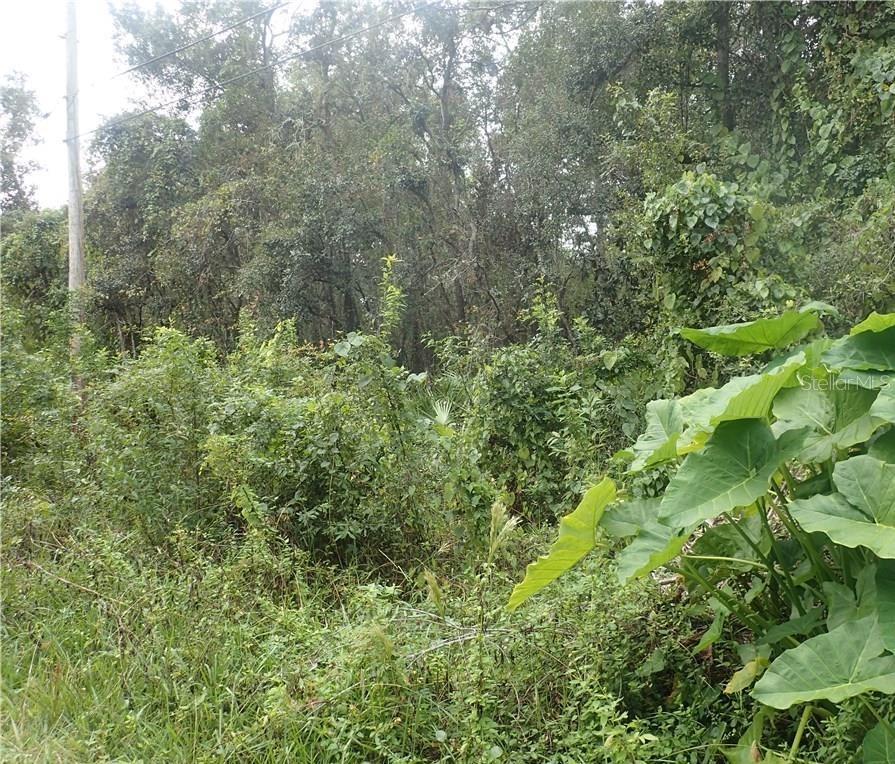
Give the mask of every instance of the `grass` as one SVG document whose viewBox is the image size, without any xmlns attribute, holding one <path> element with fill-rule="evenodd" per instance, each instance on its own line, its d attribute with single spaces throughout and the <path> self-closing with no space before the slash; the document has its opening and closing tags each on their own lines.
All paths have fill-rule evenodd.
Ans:
<svg viewBox="0 0 895 764">
<path fill-rule="evenodd" d="M 542 538 L 515 531 L 490 569 L 475 560 L 436 567 L 434 583 L 442 599 L 436 603 L 421 569 L 391 569 L 387 575 L 321 567 L 260 531 L 212 542 L 193 531 L 176 530 L 159 549 L 148 548 L 140 536 L 92 516 L 65 527 L 30 522 L 28 502 L 19 494 L 20 506 L 7 508 L 3 554 L 3 760 L 8 762 L 159 761 L 417 762 L 542 761 L 570 762 L 701 761 L 707 752 L 702 726 L 716 724 L 717 740 L 730 733 L 731 701 L 722 700 L 724 714 L 709 710 L 719 693 L 699 674 L 682 640 L 690 626 L 651 582 L 620 595 L 606 559 L 594 558 L 571 579 L 516 615 L 503 609 L 509 590 Z"/>
</svg>

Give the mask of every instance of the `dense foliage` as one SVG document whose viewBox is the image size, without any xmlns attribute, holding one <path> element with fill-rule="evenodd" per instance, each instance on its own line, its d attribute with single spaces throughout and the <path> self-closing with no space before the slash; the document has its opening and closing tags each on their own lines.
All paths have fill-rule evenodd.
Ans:
<svg viewBox="0 0 895 764">
<path fill-rule="evenodd" d="M 86 209 L 88 288 L 67 293 L 65 210 L 37 209 L 28 179 L 38 100 L 21 75 L 2 82 L 2 461 L 3 761 L 611 762 L 876 764 L 893 760 L 895 704 L 893 593 L 893 391 L 895 368 L 895 14 L 890 2 L 496 3 L 322 2 L 267 9 L 263 0 L 182 1 L 175 10 L 113 7 L 122 58 L 154 99 L 106 123 L 90 138 Z"/>
<path fill-rule="evenodd" d="M 794 756 L 811 711 L 873 692 L 895 695 L 895 612 L 895 315 L 873 313 L 841 339 L 817 338 L 767 363 L 759 373 L 735 377 L 720 388 L 702 388 L 683 398 L 655 400 L 647 406 L 646 430 L 622 457 L 629 461 L 628 476 L 666 465 L 667 487 L 654 499 L 634 496 L 618 503 L 616 484 L 607 478 L 588 490 L 576 511 L 561 521 L 559 538 L 547 556 L 531 565 L 509 601 L 514 609 L 569 568 L 595 547 L 597 530 L 631 541 L 616 557 L 620 582 L 664 568 L 678 573 L 692 602 L 705 602 L 714 619 L 696 649 L 704 650 L 720 639 L 725 618 L 734 616 L 745 631 L 737 648 L 746 665 L 731 676 L 724 692 L 739 693 L 756 682 L 752 697 L 770 708 L 785 710 L 806 703 L 790 756 Z M 796 344 L 820 328 L 816 305 L 768 319 L 707 329 L 684 329 L 681 334 L 704 348 L 730 357 L 764 353 Z M 890 748 L 895 728 L 867 703 L 867 718 L 876 723 L 863 742 L 865 761 L 877 760 L 869 752 L 875 747 Z M 761 742 L 761 726 L 745 733 L 739 744 L 747 752 Z"/>
</svg>

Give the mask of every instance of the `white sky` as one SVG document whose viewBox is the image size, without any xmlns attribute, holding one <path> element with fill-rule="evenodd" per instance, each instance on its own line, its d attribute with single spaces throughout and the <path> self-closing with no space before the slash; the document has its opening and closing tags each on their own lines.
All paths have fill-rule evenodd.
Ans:
<svg viewBox="0 0 895 764">
<path fill-rule="evenodd" d="M 28 158 L 36 160 L 42 168 L 29 178 L 36 187 L 37 202 L 43 207 L 64 205 L 67 198 L 66 153 L 63 141 L 65 134 L 65 54 L 66 0 L 0 0 L 0 77 L 14 70 L 26 75 L 30 88 L 36 91 L 41 109 L 50 116 L 40 120 L 37 128 L 41 143 L 28 152 Z M 97 128 L 102 120 L 121 111 L 133 100 L 138 100 L 146 94 L 138 83 L 131 77 L 110 78 L 128 65 L 114 53 L 113 27 L 108 0 L 78 0 L 79 73 L 80 85 L 80 133 Z M 138 0 L 139 4 L 153 8 L 157 3 L 170 8 L 178 6 L 177 0 Z M 89 141 L 89 136 L 82 141 L 82 173 L 86 165 L 84 157 Z"/>
</svg>

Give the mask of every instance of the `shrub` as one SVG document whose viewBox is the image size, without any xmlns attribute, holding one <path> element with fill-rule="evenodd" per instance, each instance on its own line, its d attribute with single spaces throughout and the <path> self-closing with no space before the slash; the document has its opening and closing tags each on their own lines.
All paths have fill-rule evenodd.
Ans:
<svg viewBox="0 0 895 764">
<path fill-rule="evenodd" d="M 425 554 L 437 527 L 467 508 L 458 504 L 457 482 L 475 476 L 475 469 L 455 443 L 449 426 L 438 427 L 423 411 L 425 375 L 411 374 L 392 360 L 388 346 L 376 335 L 352 333 L 325 350 L 295 345 L 294 332 L 284 325 L 272 339 L 253 348 L 244 346 L 228 365 L 230 385 L 215 407 L 212 433 L 203 444 L 205 465 L 212 474 L 226 485 L 231 499 L 249 523 L 272 523 L 302 546 L 345 561 L 360 556 L 381 561 L 381 553 Z M 465 486 L 466 496 L 489 490 L 475 482 Z"/>
<path fill-rule="evenodd" d="M 137 522 L 152 542 L 177 523 L 192 523 L 219 520 L 224 507 L 219 487 L 201 468 L 201 446 L 208 434 L 214 402 L 222 393 L 222 382 L 213 347 L 208 340 L 194 340 L 173 329 L 158 329 L 137 359 L 124 361 L 107 381 L 91 390 L 84 420 L 103 503 Z"/>
<path fill-rule="evenodd" d="M 659 337 L 627 338 L 615 346 L 604 339 L 582 318 L 576 320 L 569 338 L 560 330 L 558 309 L 543 297 L 536 301 L 531 316 L 538 329 L 529 343 L 511 345 L 488 352 L 478 351 L 478 368 L 464 367 L 462 373 L 467 375 L 465 433 L 482 456 L 482 466 L 512 498 L 513 511 L 532 522 L 553 522 L 571 495 L 578 493 L 639 425 L 640 409 L 654 395 L 677 388 L 675 348 Z M 667 374 L 655 375 L 657 357 L 667 360 Z"/>
<path fill-rule="evenodd" d="M 895 314 L 872 314 L 839 340 L 817 339 L 769 362 L 760 373 L 733 379 L 719 389 L 706 388 L 680 399 L 654 401 L 647 408 L 647 428 L 629 451 L 629 475 L 665 465 L 672 477 L 660 498 L 616 501 L 617 487 L 608 477 L 587 491 L 576 511 L 561 522 L 559 537 L 548 557 L 532 564 L 509 602 L 515 608 L 593 548 L 598 526 L 611 536 L 632 540 L 617 557 L 618 575 L 623 582 L 667 566 L 680 575 L 692 600 L 707 603 L 715 619 L 697 648 L 703 650 L 719 639 L 726 617 L 737 619 L 743 667 L 730 677 L 725 692 L 738 694 L 754 684 L 753 699 L 775 710 L 804 706 L 791 756 L 795 754 L 813 708 L 872 693 L 895 694 L 895 627 L 891 605 L 895 588 Z M 710 351 L 731 357 L 784 349 L 816 331 L 822 324 L 811 309 L 741 324 L 683 331 L 685 338 Z M 865 713 L 865 752 L 890 745 L 895 735 L 890 721 Z M 760 744 L 760 726 L 744 748 Z"/>
</svg>

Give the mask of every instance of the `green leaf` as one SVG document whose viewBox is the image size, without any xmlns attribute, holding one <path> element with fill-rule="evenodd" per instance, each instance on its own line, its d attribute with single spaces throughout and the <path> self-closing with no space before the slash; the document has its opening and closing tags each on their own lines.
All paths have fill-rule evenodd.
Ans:
<svg viewBox="0 0 895 764">
<path fill-rule="evenodd" d="M 860 455 L 836 464 L 833 475 L 834 483 L 839 492 L 853 505 L 880 524 L 895 526 L 895 465 L 889 464 L 868 455 Z"/>
<path fill-rule="evenodd" d="M 878 395 L 870 407 L 868 413 L 875 423 L 895 423 L 895 383 L 890 382 L 881 388 Z"/>
<path fill-rule="evenodd" d="M 790 422 L 795 426 L 802 426 L 809 425 L 815 430 L 826 433 L 831 435 L 835 414 L 834 402 L 825 390 L 814 387 L 794 387 L 782 390 L 773 402 L 773 415 L 779 420 Z"/>
<path fill-rule="evenodd" d="M 833 470 L 833 481 L 838 493 L 814 496 L 792 502 L 789 509 L 806 531 L 824 533 L 837 543 L 850 548 L 864 546 L 883 558 L 895 559 L 895 466 L 869 455 L 853 457 L 837 464 Z"/>
<path fill-rule="evenodd" d="M 636 472 L 648 467 L 677 457 L 677 440 L 683 429 L 683 412 L 679 403 L 675 400 L 655 400 L 646 405 L 646 428 L 632 447 L 635 457 L 629 468 L 629 472 Z"/>
<path fill-rule="evenodd" d="M 861 596 L 860 603 L 852 590 L 839 582 L 823 582 L 823 592 L 827 605 L 828 613 L 826 622 L 828 631 L 832 630 L 845 623 L 874 614 L 876 610 L 876 597 Z M 872 576 L 875 572 L 875 566 L 867 566 L 864 570 Z"/>
<path fill-rule="evenodd" d="M 765 419 L 768 415 L 775 397 L 805 362 L 805 354 L 800 352 L 790 358 L 784 363 L 763 373 L 735 378 L 719 389 L 706 388 L 680 399 L 685 422 L 688 426 L 678 443 L 678 454 L 686 453 L 701 448 L 710 433 L 719 422 L 742 419 Z"/>
<path fill-rule="evenodd" d="M 668 486 L 659 509 L 659 518 L 664 524 L 675 527 L 684 527 L 708 520 L 735 508 L 750 505 L 766 493 L 770 479 L 787 456 L 768 426 L 758 418 L 721 423 L 717 428 L 703 451 L 688 456 Z M 792 436 L 791 431 L 782 437 Z"/>
<path fill-rule="evenodd" d="M 822 315 L 839 316 L 840 314 L 839 310 L 834 306 L 825 302 L 816 300 L 812 300 L 799 307 L 799 313 L 810 312 L 814 312 Z"/>
<path fill-rule="evenodd" d="M 875 608 L 883 639 L 884 644 L 889 651 L 895 653 L 895 562 L 888 560 L 882 560 L 877 563 L 876 579 Z"/>
<path fill-rule="evenodd" d="M 715 614 L 712 622 L 691 652 L 695 655 L 701 653 L 714 643 L 721 637 L 727 613 L 722 610 L 718 610 Z"/>
<path fill-rule="evenodd" d="M 792 502 L 790 510 L 806 531 L 824 533 L 834 542 L 850 548 L 864 546 L 882 558 L 895 559 L 895 466 L 869 455 L 860 455 L 836 464 L 833 473 L 833 483 L 838 492 L 827 495 L 816 495 L 809 498 Z"/>
<path fill-rule="evenodd" d="M 650 522 L 654 522 L 658 511 L 660 499 L 639 499 L 612 506 L 604 514 L 599 526 L 608 534 L 615 538 L 625 538 L 634 536 L 646 525 Z"/>
<path fill-rule="evenodd" d="M 827 377 L 815 380 L 816 386 L 783 389 L 774 401 L 773 412 L 777 419 L 772 429 L 777 433 L 807 425 L 811 426 L 812 432 L 806 439 L 805 446 L 799 455 L 800 461 L 820 463 L 831 459 L 836 452 L 866 441 L 883 422 L 881 417 L 872 417 L 869 413 L 876 394 L 873 390 L 847 385 L 840 385 L 837 379 Z"/>
<path fill-rule="evenodd" d="M 863 752 L 863 764 L 892 764 L 895 760 L 895 729 L 891 722 L 883 720 L 867 733 L 862 744 Z"/>
<path fill-rule="evenodd" d="M 772 349 L 782 349 L 798 341 L 821 326 L 820 318 L 813 312 L 788 311 L 774 318 L 764 318 L 744 323 L 711 327 L 704 329 L 685 328 L 681 330 L 681 335 L 698 346 L 723 355 L 744 356 Z"/>
<path fill-rule="evenodd" d="M 895 371 L 895 325 L 876 331 L 864 331 L 837 340 L 822 356 L 823 362 L 831 369 L 847 369 L 885 371 Z"/>
<path fill-rule="evenodd" d="M 745 664 L 743 668 L 734 673 L 730 680 L 724 689 L 724 694 L 731 694 L 739 692 L 751 686 L 770 664 L 769 659 L 764 656 L 759 656 Z"/>
<path fill-rule="evenodd" d="M 867 371 L 863 371 L 852 369 L 843 369 L 838 378 L 842 384 L 858 386 L 869 389 L 877 389 L 895 380 L 895 373 Z"/>
<path fill-rule="evenodd" d="M 595 545 L 595 530 L 607 506 L 616 498 L 616 488 L 614 482 L 607 477 L 588 490 L 575 510 L 560 521 L 558 538 L 551 547 L 547 555 L 528 565 L 524 580 L 515 586 L 508 604 L 508 609 L 513 610 L 571 568 L 590 552 Z"/>
<path fill-rule="evenodd" d="M 891 327 L 895 326 L 895 313 L 880 314 L 874 311 L 863 321 L 853 327 L 850 332 L 850 335 L 856 335 L 866 331 L 877 332 L 882 331 Z"/>
<path fill-rule="evenodd" d="M 790 506 L 790 510 L 795 518 L 806 531 L 824 533 L 834 542 L 850 548 L 862 546 L 872 550 L 880 557 L 895 558 L 895 528 L 888 528 L 876 524 L 837 493 L 829 495 L 818 495 L 805 500 L 795 500 Z"/>
<path fill-rule="evenodd" d="M 634 541 L 617 556 L 617 576 L 622 585 L 632 578 L 644 576 L 671 561 L 680 554 L 690 535 L 689 530 L 677 535 L 670 527 L 653 522 L 641 529 Z"/>
<path fill-rule="evenodd" d="M 895 464 L 895 428 L 891 428 L 873 441 L 868 450 L 868 455 L 891 464 Z"/>
<path fill-rule="evenodd" d="M 830 632 L 814 637 L 783 653 L 775 660 L 755 687 L 752 694 L 758 701 L 779 709 L 786 709 L 795 704 L 823 700 L 839 703 L 847 698 L 873 691 L 895 694 L 895 656 L 883 655 L 885 648 L 877 621 L 872 616 L 844 624 Z"/>
</svg>

